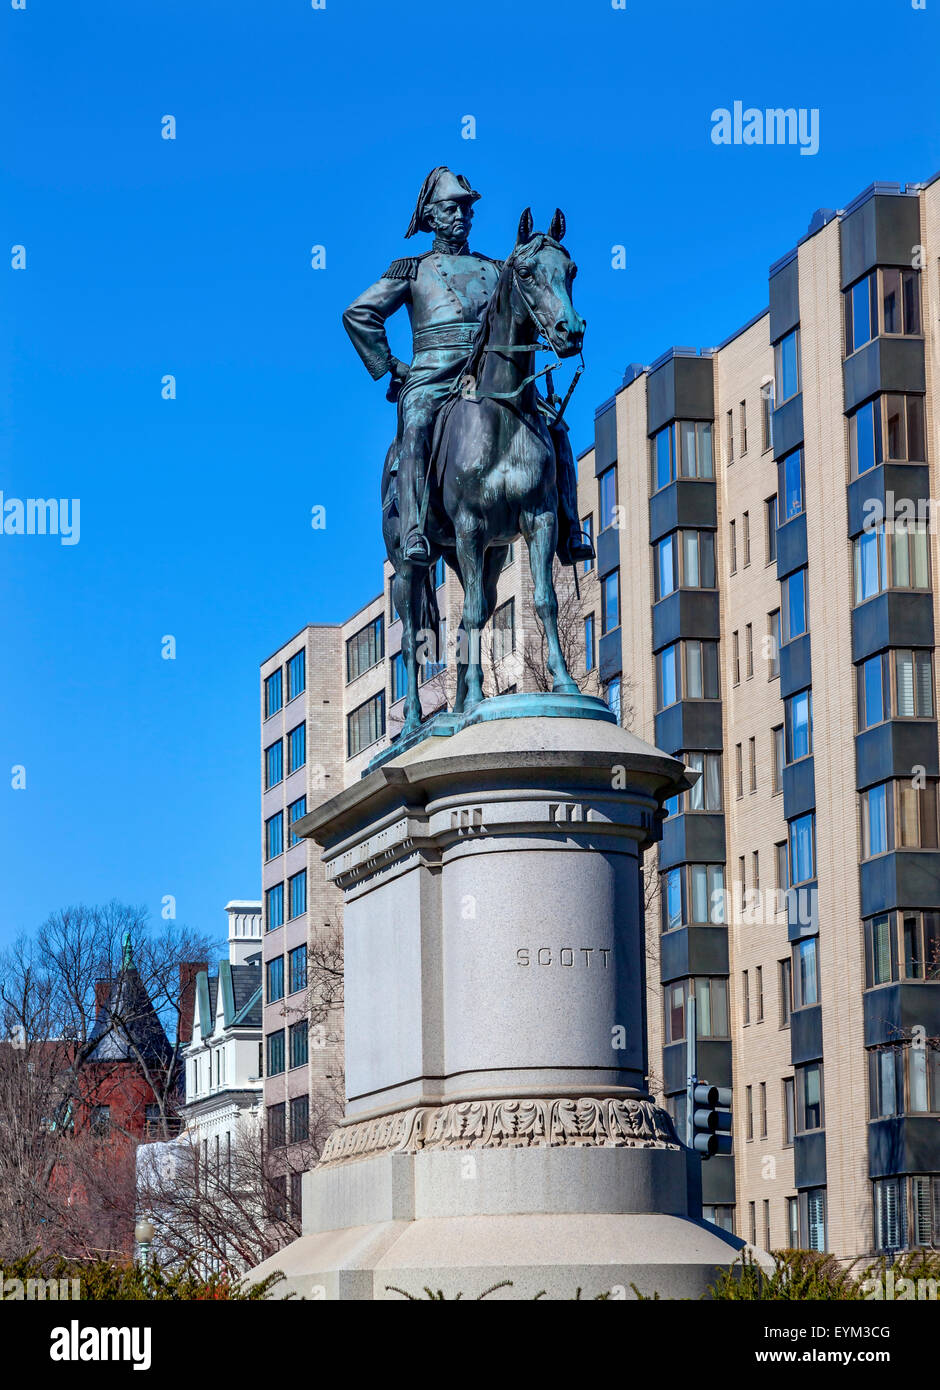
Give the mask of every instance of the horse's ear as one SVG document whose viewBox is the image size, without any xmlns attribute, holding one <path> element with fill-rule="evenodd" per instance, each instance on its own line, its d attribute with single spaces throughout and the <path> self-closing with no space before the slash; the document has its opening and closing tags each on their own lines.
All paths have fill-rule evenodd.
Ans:
<svg viewBox="0 0 940 1390">
<path fill-rule="evenodd" d="M 549 230 L 549 236 L 554 240 L 559 243 L 563 240 L 566 229 L 566 221 L 563 212 L 558 208 L 556 208 Z"/>
<path fill-rule="evenodd" d="M 520 218 L 517 236 L 517 244 L 524 244 L 531 238 L 534 224 L 531 208 L 526 208 Z"/>
</svg>

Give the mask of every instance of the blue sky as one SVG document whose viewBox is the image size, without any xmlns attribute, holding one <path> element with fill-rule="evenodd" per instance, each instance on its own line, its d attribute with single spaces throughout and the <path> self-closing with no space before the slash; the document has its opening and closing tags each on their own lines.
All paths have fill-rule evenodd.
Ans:
<svg viewBox="0 0 940 1390">
<path fill-rule="evenodd" d="M 776 6 L 597 0 L 379 4 L 376 0 L 257 0 L 25 0 L 25 10 L 0 9 L 0 223 L 0 486 L 6 498 L 79 497 L 80 543 L 0 534 L 0 944 L 67 902 L 122 898 L 158 910 L 164 894 L 175 895 L 179 920 L 217 931 L 227 898 L 259 895 L 258 663 L 306 622 L 342 620 L 379 589 L 382 555 L 376 485 L 393 415 L 343 335 L 341 309 L 394 258 L 420 246 L 402 239 L 422 177 L 445 161 L 480 189 L 473 243 L 492 257 L 506 255 L 525 204 L 545 227 L 557 202 L 566 211 L 589 367 L 568 413 L 577 450 L 591 442 L 594 406 L 615 390 L 629 361 L 649 362 L 672 344 L 716 345 L 766 304 L 766 268 L 798 240 L 817 206 L 841 207 L 873 180 L 921 181 L 940 167 L 940 121 L 936 109 L 939 0 L 918 11 L 906 0 Z M 802 157 L 796 147 L 718 147 L 710 140 L 712 110 L 744 106 L 818 108 L 820 152 Z M 311 246 L 326 247 L 326 269 L 310 269 Z M 10 268 L 12 246 L 26 246 L 26 270 Z M 310 529 L 312 506 L 326 506 L 326 529 Z M 176 660 L 161 660 L 163 635 L 176 637 Z M 176 376 L 176 400 L 160 398 L 164 375 Z M 626 269 L 611 269 L 611 247 L 626 247 Z M 13 790 L 9 768 L 26 767 L 26 788 Z M 161 139 L 161 119 L 176 117 L 176 140 Z M 460 137 L 465 115 L 476 118 L 476 139 Z"/>
</svg>

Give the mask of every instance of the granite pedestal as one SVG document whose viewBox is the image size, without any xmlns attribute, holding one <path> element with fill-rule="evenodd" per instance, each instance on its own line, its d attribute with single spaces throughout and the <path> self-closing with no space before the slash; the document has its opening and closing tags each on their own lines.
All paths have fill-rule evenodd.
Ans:
<svg viewBox="0 0 940 1390">
<path fill-rule="evenodd" d="M 283 1290 L 327 1298 L 368 1299 L 421 1295 L 424 1285 L 469 1298 L 506 1279 L 495 1297 L 592 1297 L 601 1293 L 696 1297 L 744 1245 L 701 1219 L 700 1161 L 680 1144 L 668 1115 L 651 1101 L 646 1084 L 646 994 L 642 854 L 659 837 L 663 799 L 686 785 L 683 765 L 620 728 L 599 699 L 526 696 L 527 717 L 510 696 L 487 701 L 486 719 L 468 719 L 393 756 L 299 823 L 298 832 L 320 842 L 327 873 L 344 891 L 347 1114 L 304 1182 L 302 1237 L 255 1272 L 285 1271 Z"/>
</svg>

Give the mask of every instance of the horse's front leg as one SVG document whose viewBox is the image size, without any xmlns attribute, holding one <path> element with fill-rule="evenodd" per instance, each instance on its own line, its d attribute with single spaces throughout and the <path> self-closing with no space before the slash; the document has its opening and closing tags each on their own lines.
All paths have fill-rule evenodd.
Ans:
<svg viewBox="0 0 940 1390">
<path fill-rule="evenodd" d="M 458 646 L 458 699 L 454 706 L 461 711 L 483 700 L 483 676 L 480 656 L 482 630 L 486 620 L 486 601 L 483 572 L 484 548 L 479 523 L 472 523 L 464 530 L 459 521 L 456 525 L 456 549 L 464 590 L 463 612 L 460 626 L 461 636 Z M 465 697 L 460 700 L 461 688 Z"/>
<path fill-rule="evenodd" d="M 422 712 L 418 684 L 416 628 L 420 591 L 421 574 L 417 567 L 403 562 L 401 569 L 396 571 L 392 584 L 393 601 L 402 621 L 402 652 L 406 675 L 406 692 L 404 706 L 404 721 L 400 733 L 407 736 L 420 728 Z"/>
<path fill-rule="evenodd" d="M 558 607 L 552 572 L 557 536 L 557 518 L 554 510 L 532 514 L 524 514 L 520 519 L 520 525 L 528 545 L 534 589 L 534 606 L 545 631 L 548 669 L 553 681 L 552 690 L 557 693 L 579 694 L 579 687 L 570 674 L 560 643 L 558 627 Z"/>
</svg>

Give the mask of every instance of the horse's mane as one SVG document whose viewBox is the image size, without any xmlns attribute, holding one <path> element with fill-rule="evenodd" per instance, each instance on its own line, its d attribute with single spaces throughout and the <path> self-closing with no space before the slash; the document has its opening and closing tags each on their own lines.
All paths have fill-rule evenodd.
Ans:
<svg viewBox="0 0 940 1390">
<path fill-rule="evenodd" d="M 472 344 L 471 351 L 464 368 L 464 374 L 478 378 L 484 350 L 490 339 L 493 323 L 503 307 L 504 297 L 511 285 L 513 263 L 518 253 L 531 254 L 541 249 L 545 243 L 561 247 L 546 233 L 534 231 L 525 243 L 517 244 L 503 263 L 496 287 Z"/>
</svg>

